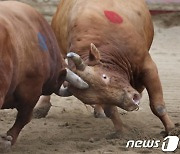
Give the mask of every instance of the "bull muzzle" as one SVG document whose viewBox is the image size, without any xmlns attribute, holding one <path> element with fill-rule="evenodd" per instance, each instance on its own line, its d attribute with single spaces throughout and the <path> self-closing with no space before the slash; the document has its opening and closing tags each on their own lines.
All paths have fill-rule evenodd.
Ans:
<svg viewBox="0 0 180 154">
<path fill-rule="evenodd" d="M 72 60 L 74 63 L 77 69 L 81 71 L 84 71 L 86 67 L 86 65 L 83 61 L 81 57 L 77 54 L 73 52 L 71 52 L 67 54 L 67 58 Z"/>
</svg>

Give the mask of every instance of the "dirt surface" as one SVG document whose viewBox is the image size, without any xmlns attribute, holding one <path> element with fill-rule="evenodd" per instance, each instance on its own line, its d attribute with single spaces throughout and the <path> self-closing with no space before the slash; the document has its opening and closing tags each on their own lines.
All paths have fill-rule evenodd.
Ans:
<svg viewBox="0 0 180 154">
<path fill-rule="evenodd" d="M 83 153 L 88 154 L 120 154 L 118 153 L 127 154 L 146 153 L 159 154 L 163 153 L 161 147 L 152 149 L 140 148 L 126 148 L 127 141 L 132 139 L 136 140 L 140 139 L 144 140 L 149 139 L 157 139 L 163 141 L 163 136 L 159 133 L 164 130 L 163 126 L 157 117 L 154 116 L 150 110 L 148 97 L 146 91 L 143 94 L 139 111 L 128 113 L 122 110 L 119 111 L 120 116 L 127 128 L 127 130 L 124 135 L 117 138 L 113 137 L 113 126 L 110 120 L 106 118 L 102 119 L 96 119 L 93 117 L 92 110 L 90 107 L 83 104 L 74 97 L 64 98 L 60 98 L 54 95 L 53 94 L 51 102 L 53 105 L 47 117 L 42 119 L 33 119 L 22 131 L 15 145 L 9 154 L 62 154 L 66 153 L 71 154 L 79 154 Z M 155 38 L 151 50 L 151 54 L 158 67 L 160 76 L 162 82 L 167 110 L 175 123 L 180 123 L 180 100 L 179 96 L 180 92 L 180 14 L 171 14 L 169 15 L 159 15 L 154 17 L 155 33 Z M 16 112 L 15 110 L 0 110 L 0 133 L 2 134 L 6 132 L 12 125 L 14 123 Z M 180 152 L 180 146 L 176 151 L 177 154 Z"/>
</svg>

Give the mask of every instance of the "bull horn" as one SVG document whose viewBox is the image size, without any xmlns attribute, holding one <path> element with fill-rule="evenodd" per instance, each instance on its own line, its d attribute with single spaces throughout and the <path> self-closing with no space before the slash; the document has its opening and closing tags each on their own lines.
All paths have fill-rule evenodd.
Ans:
<svg viewBox="0 0 180 154">
<path fill-rule="evenodd" d="M 73 93 L 69 92 L 68 87 L 64 88 L 63 84 L 59 90 L 58 95 L 64 97 L 68 97 L 73 95 L 71 94 Z"/>
<path fill-rule="evenodd" d="M 79 89 L 85 89 L 89 88 L 89 85 L 84 81 L 77 75 L 73 72 L 67 68 L 66 67 L 67 74 L 66 75 L 66 79 L 64 79 L 75 87 Z"/>
<path fill-rule="evenodd" d="M 80 56 L 77 54 L 73 52 L 71 52 L 67 54 L 67 58 L 70 58 L 74 63 L 77 69 L 82 71 L 86 68 L 86 64 L 84 64 L 84 63 Z"/>
</svg>

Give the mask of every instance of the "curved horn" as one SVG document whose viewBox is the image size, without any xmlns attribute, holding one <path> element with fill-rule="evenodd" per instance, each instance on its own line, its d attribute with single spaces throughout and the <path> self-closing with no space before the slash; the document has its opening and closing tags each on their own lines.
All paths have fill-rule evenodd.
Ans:
<svg viewBox="0 0 180 154">
<path fill-rule="evenodd" d="M 86 64 L 84 64 L 84 63 L 80 56 L 77 54 L 73 52 L 71 52 L 67 54 L 67 58 L 70 58 L 74 63 L 77 69 L 82 71 L 86 68 Z"/>
<path fill-rule="evenodd" d="M 68 87 L 64 88 L 63 84 L 59 90 L 58 95 L 64 97 L 68 97 L 73 95 L 71 94 L 73 93 L 69 92 Z"/>
<path fill-rule="evenodd" d="M 67 74 L 66 75 L 66 79 L 65 80 L 67 81 L 75 87 L 81 89 L 85 89 L 89 88 L 89 85 L 84 81 L 77 75 L 73 72 L 70 70 L 66 68 Z"/>
</svg>

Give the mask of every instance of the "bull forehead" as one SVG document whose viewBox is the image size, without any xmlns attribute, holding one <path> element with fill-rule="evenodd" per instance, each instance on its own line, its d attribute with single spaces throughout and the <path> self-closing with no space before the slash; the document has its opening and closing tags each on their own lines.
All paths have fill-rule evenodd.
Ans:
<svg viewBox="0 0 180 154">
<path fill-rule="evenodd" d="M 83 79 L 91 84 L 91 87 L 99 87 L 100 89 L 103 88 L 107 87 L 110 88 L 121 88 L 125 87 L 129 85 L 129 81 L 128 80 L 124 74 L 125 73 L 118 72 L 120 71 L 111 70 L 111 68 L 106 69 L 108 68 L 101 66 L 103 65 L 97 65 L 93 66 L 90 66 L 86 67 L 86 69 L 82 72 L 77 73 L 83 78 Z"/>
</svg>

